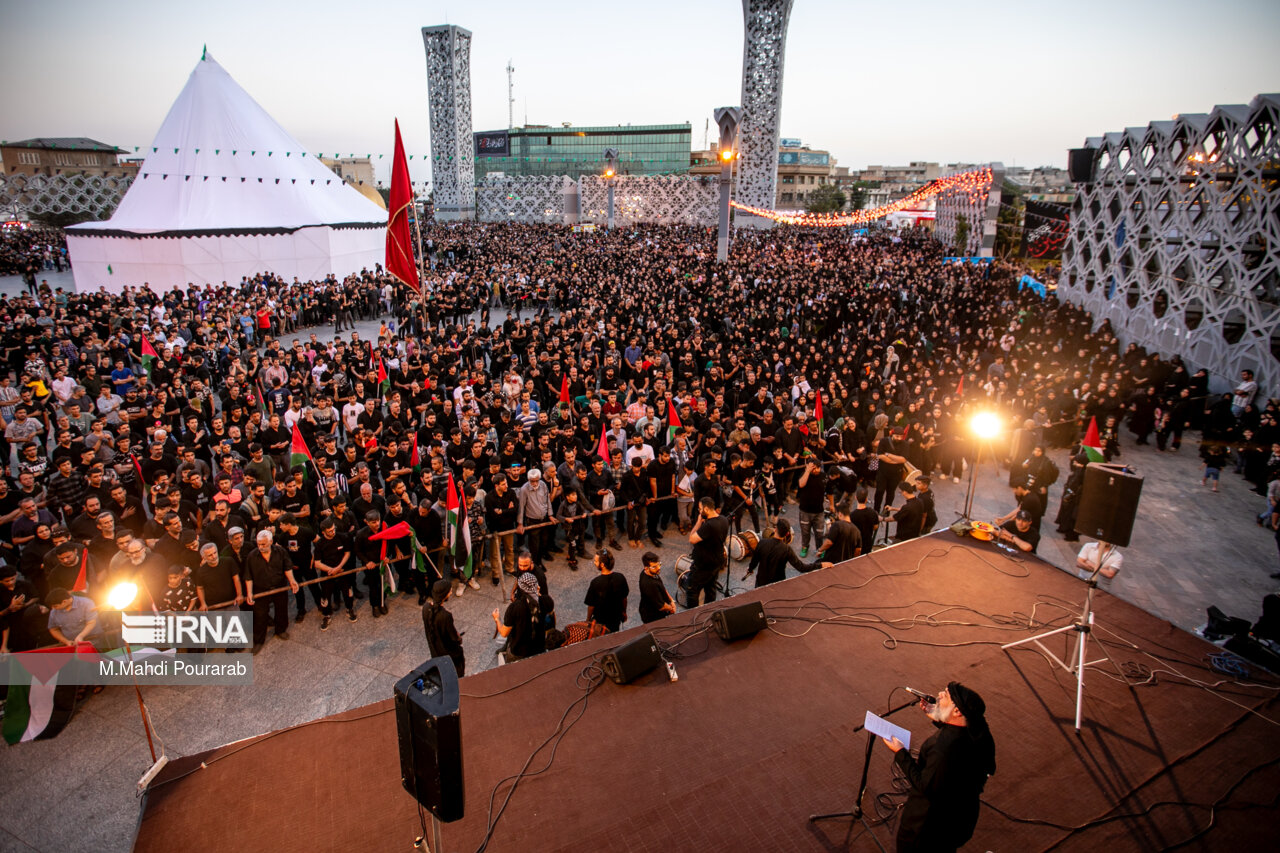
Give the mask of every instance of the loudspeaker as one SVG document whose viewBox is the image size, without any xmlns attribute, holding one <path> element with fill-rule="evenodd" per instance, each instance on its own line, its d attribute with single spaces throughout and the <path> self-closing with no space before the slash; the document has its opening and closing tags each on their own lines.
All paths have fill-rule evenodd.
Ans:
<svg viewBox="0 0 1280 853">
<path fill-rule="evenodd" d="M 1123 466 L 1092 462 L 1086 468 L 1083 488 L 1075 525 L 1075 532 L 1121 547 L 1129 544 L 1144 478 L 1125 470 Z"/>
<path fill-rule="evenodd" d="M 651 634 L 647 633 L 609 652 L 602 661 L 602 667 L 606 675 L 617 684 L 625 684 L 654 669 L 662 661 L 656 642 Z"/>
<path fill-rule="evenodd" d="M 397 723 L 402 786 L 442 822 L 456 821 L 464 816 L 464 798 L 458 679 L 453 661 L 447 655 L 431 659 L 397 682 L 394 687 L 394 704 Z"/>
<path fill-rule="evenodd" d="M 1096 172 L 1100 150 L 1093 148 L 1083 148 L 1079 149 L 1071 149 L 1069 155 L 1069 179 L 1075 183 L 1093 183 L 1096 178 Z"/>
<path fill-rule="evenodd" d="M 759 601 L 718 610 L 712 615 L 712 623 L 715 631 L 722 640 L 731 641 L 744 637 L 753 636 L 766 626 L 766 619 L 763 607 Z"/>
</svg>

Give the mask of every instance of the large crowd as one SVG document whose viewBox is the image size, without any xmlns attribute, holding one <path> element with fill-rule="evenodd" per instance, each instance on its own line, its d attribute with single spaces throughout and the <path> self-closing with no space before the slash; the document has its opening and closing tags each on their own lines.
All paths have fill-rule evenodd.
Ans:
<svg viewBox="0 0 1280 853">
<path fill-rule="evenodd" d="M 511 659 L 542 651 L 553 623 L 556 574 L 588 558 L 604 579 L 613 575 L 614 552 L 660 545 L 673 528 L 694 544 L 689 596 L 714 597 L 718 555 L 730 528 L 768 531 L 755 561 L 761 583 L 776 579 L 789 563 L 809 570 L 869 550 L 878 532 L 909 539 L 934 527 L 930 479 L 959 478 L 975 451 L 966 423 L 976 410 L 996 409 L 1016 431 L 1001 451 L 1021 507 L 1005 519 L 1007 538 L 1034 551 L 1050 486 L 1060 486 L 1059 531 L 1071 536 L 1085 457 L 1073 451 L 1070 472 L 1044 462 L 1046 449 L 1078 446 L 1091 418 L 1109 455 L 1121 452 L 1120 435 L 1178 453 L 1186 431 L 1199 431 L 1207 469 L 1235 465 L 1270 500 L 1258 523 L 1280 523 L 1280 445 L 1275 406 L 1245 377 L 1233 393 L 1211 395 L 1207 373 L 1118 339 L 1075 306 L 1016 287 L 1022 271 L 1010 265 L 950 263 L 930 235 L 786 230 L 738 234 L 728 264 L 715 263 L 715 230 L 662 227 L 578 234 L 544 225 L 431 226 L 421 296 L 377 270 L 305 283 L 263 275 L 214 287 L 72 294 L 56 288 L 0 298 L 0 409 L 6 477 L 0 477 L 0 603 L 4 650 L 107 639 L 96 609 L 121 580 L 139 584 L 138 606 L 181 611 L 226 606 L 254 609 L 255 648 L 315 608 L 322 621 L 386 615 L 396 593 L 421 605 L 434 652 L 461 652 L 440 604 L 510 572 L 514 602 L 495 618 Z M 616 625 L 630 590 L 623 578 L 592 584 L 587 632 Z M 648 552 L 635 606 L 647 622 L 676 610 Z M 451 481 L 465 507 L 471 549 L 449 549 L 446 519 Z M 416 534 L 383 544 L 374 535 L 404 521 Z M 350 331 L 356 321 L 382 320 L 372 338 Z M 300 463 L 292 452 L 296 430 L 313 459 Z M 796 543 L 783 510 L 797 504 Z"/>
</svg>

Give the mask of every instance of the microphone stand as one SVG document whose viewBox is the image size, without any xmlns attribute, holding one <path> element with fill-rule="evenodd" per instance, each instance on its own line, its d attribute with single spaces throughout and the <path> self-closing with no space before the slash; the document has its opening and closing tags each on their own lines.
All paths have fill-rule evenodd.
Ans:
<svg viewBox="0 0 1280 853">
<path fill-rule="evenodd" d="M 813 815 L 809 817 L 810 823 L 829 819 L 848 818 L 861 822 L 882 853 L 887 853 L 886 849 L 872 831 L 870 823 L 866 819 L 862 805 L 868 783 L 869 764 L 876 737 L 873 733 L 868 732 L 865 752 L 858 792 L 851 811 Z M 891 709 L 881 717 L 886 718 L 904 709 L 918 704 L 920 700 L 914 698 Z M 854 735 L 866 727 L 860 724 L 854 729 Z"/>
</svg>

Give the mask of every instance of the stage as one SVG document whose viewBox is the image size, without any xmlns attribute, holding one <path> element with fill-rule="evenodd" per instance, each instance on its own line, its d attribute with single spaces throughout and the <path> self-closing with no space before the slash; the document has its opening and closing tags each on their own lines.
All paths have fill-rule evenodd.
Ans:
<svg viewBox="0 0 1280 853">
<path fill-rule="evenodd" d="M 1003 652 L 1000 645 L 1069 623 L 1085 599 L 1085 583 L 1053 567 L 943 532 L 651 624 L 468 677 L 460 683 L 467 817 L 442 827 L 443 851 L 477 851 L 485 837 L 494 785 L 517 774 L 542 743 L 494 829 L 488 851 L 876 850 L 864 826 L 844 820 L 811 824 L 809 814 L 849 810 L 856 792 L 867 735 L 855 732 L 868 709 L 878 713 L 909 700 L 904 684 L 933 693 L 955 679 L 982 693 L 997 748 L 997 773 L 989 781 L 975 838 L 964 849 L 1001 851 L 1162 849 L 1216 850 L 1273 843 L 1275 793 L 1280 790 L 1277 681 L 1254 669 L 1254 677 L 1271 688 L 1233 684 L 1209 665 L 1219 649 L 1101 591 L 1095 599 L 1096 632 L 1137 685 L 1131 688 L 1099 667 L 1087 671 L 1084 727 L 1074 733 L 1075 680 L 1030 646 Z M 414 800 L 400 786 L 395 718 L 389 700 L 171 762 L 146 795 L 134 850 L 298 850 L 409 850 L 421 830 Z M 677 683 L 660 667 L 630 685 L 600 684 L 583 700 L 593 659 L 648 629 L 676 655 Z M 706 629 L 711 609 L 761 600 L 771 626 L 752 638 L 726 643 Z M 876 743 L 864 806 L 872 824 L 894 808 L 877 795 L 894 793 L 890 751 Z M 919 710 L 909 707 L 892 717 L 921 743 L 933 730 Z M 891 850 L 895 817 L 871 830 Z M 493 798 L 495 815 L 511 789 L 507 782 Z M 1048 642 L 1064 656 L 1069 641 L 1058 638 Z M 738 586 L 746 564 L 731 565 Z"/>
</svg>

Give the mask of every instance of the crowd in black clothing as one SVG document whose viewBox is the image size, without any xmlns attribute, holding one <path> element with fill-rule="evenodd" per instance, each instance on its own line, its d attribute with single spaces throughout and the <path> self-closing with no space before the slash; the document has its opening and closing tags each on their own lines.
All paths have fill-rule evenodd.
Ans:
<svg viewBox="0 0 1280 853">
<path fill-rule="evenodd" d="M 596 549 L 661 543 L 669 526 L 690 530 L 695 505 L 707 498 L 736 525 L 775 520 L 790 499 L 798 501 L 801 554 L 830 545 L 827 512 L 845 520 L 892 504 L 907 473 L 958 478 L 973 450 L 964 427 L 971 412 L 993 408 L 1029 439 L 1005 457 L 1018 466 L 1022 447 L 1075 445 L 1092 417 L 1114 443 L 1121 424 L 1175 451 L 1186 428 L 1233 446 L 1275 438 L 1274 405 L 1250 399 L 1237 411 L 1207 394 L 1207 375 L 1118 340 L 1077 307 L 1017 289 L 1020 268 L 945 263 L 943 247 L 924 233 L 858 239 L 827 231 L 739 232 L 728 264 L 716 264 L 714 230 L 658 227 L 575 234 L 548 225 L 433 225 L 421 297 L 377 270 L 312 283 L 264 275 L 219 287 L 81 294 L 0 298 L 0 344 L 11 376 L 0 381 L 10 479 L 0 496 L 0 551 L 34 593 L 16 609 L 0 585 L 9 648 L 46 642 L 31 608 L 73 583 L 82 550 L 88 548 L 88 595 L 97 601 L 122 577 L 140 578 L 148 605 L 247 606 L 253 589 L 257 631 L 286 634 L 289 589 L 316 578 L 292 597 L 299 621 L 313 604 L 326 627 L 340 608 L 353 620 L 366 595 L 374 617 L 387 613 L 378 529 L 406 521 L 427 558 L 421 573 L 407 538 L 390 543 L 386 557 L 401 589 L 422 604 L 436 579 L 452 579 L 454 596 L 514 566 L 520 548 L 541 574 L 567 547 L 572 569 L 591 541 Z M 445 554 L 445 505 L 451 476 L 468 507 L 472 575 Z M 316 332 L 289 340 L 296 329 L 331 323 L 335 331 L 386 312 L 392 316 L 373 339 Z M 178 565 L 193 585 L 195 596 L 169 596 L 170 569 Z M 315 464 L 294 465 L 290 442 L 296 424 Z M 928 527 L 917 505 L 910 536 Z M 502 322 L 489 322 L 496 303 L 510 309 Z M 144 340 L 159 356 L 144 362 Z"/>
<path fill-rule="evenodd" d="M 61 271 L 68 266 L 65 238 L 61 229 L 32 226 L 11 225 L 0 228 L 0 275 L 22 275 L 26 283 L 34 289 L 33 278 L 46 270 Z"/>
</svg>

